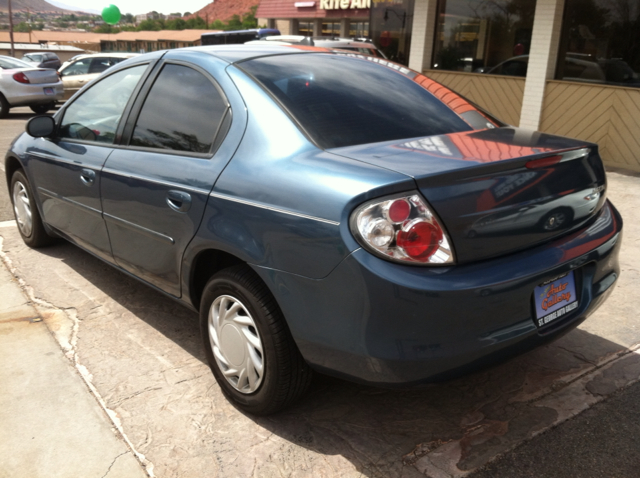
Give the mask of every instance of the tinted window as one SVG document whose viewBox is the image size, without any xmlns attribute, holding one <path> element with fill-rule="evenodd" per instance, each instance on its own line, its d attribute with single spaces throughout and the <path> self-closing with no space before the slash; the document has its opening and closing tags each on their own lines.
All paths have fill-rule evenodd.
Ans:
<svg viewBox="0 0 640 478">
<path fill-rule="evenodd" d="M 113 143 L 120 118 L 133 91 L 147 67 L 147 64 L 123 70 L 105 78 L 88 89 L 71 104 L 65 111 L 60 130 L 60 137 L 68 138 L 106 143 Z"/>
<path fill-rule="evenodd" d="M 227 108 L 226 102 L 211 81 L 198 71 L 184 66 L 170 64 L 164 66 L 147 97 L 136 124 L 130 144 L 136 146 L 202 153 L 209 152 L 219 125 Z"/>
<path fill-rule="evenodd" d="M 403 68 L 401 72 L 377 63 L 384 61 L 370 57 L 366 60 L 337 54 L 306 54 L 267 57 L 244 62 L 238 65 L 257 78 L 291 113 L 318 145 L 324 148 L 337 147 L 406 138 L 443 134 L 472 129 L 461 118 L 417 82 L 419 76 L 413 71 Z"/>
</svg>

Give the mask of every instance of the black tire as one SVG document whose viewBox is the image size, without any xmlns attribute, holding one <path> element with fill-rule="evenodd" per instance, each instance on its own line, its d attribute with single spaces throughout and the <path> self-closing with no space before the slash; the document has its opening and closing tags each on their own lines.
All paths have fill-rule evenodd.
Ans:
<svg viewBox="0 0 640 478">
<path fill-rule="evenodd" d="M 283 316 L 273 296 L 258 276 L 247 265 L 239 265 L 222 270 L 211 278 L 204 289 L 200 310 L 201 329 L 206 355 L 213 374 L 225 395 L 242 410 L 255 415 L 266 415 L 274 413 L 292 404 L 306 392 L 311 382 L 312 372 L 302 357 L 291 335 Z M 256 326 L 257 332 L 253 329 L 262 349 L 262 353 L 254 349 L 261 360 L 262 371 L 257 388 L 253 391 L 249 391 L 251 384 L 247 381 L 247 387 L 244 392 L 239 390 L 241 374 L 227 378 L 224 373 L 214 355 L 211 331 L 215 326 L 209 326 L 209 315 L 214 304 L 221 310 L 225 303 L 219 301 L 233 299 L 246 309 L 237 315 L 246 319 L 246 313 Z M 223 327 L 218 339 L 220 356 L 225 357 L 225 342 L 222 336 L 227 333 Z M 239 337 L 243 334 L 236 329 L 242 327 L 233 323 L 231 329 L 231 337 Z M 234 373 L 234 369 L 227 367 L 227 373 Z"/>
<path fill-rule="evenodd" d="M 55 107 L 55 102 L 50 102 L 50 103 L 35 105 L 30 106 L 30 109 L 35 113 L 39 115 L 47 113 L 47 112 Z"/>
<path fill-rule="evenodd" d="M 18 229 L 23 240 L 28 247 L 37 248 L 51 244 L 54 239 L 46 231 L 42 222 L 41 217 L 34 198 L 31 187 L 23 171 L 18 169 L 12 176 L 10 193 L 16 221 L 18 224 Z M 19 202 L 22 199 L 28 199 L 22 203 L 29 209 L 31 217 L 31 227 L 26 227 L 24 221 L 21 221 L 19 211 L 21 206 L 16 204 L 16 198 Z M 24 209 L 22 213 L 24 216 Z"/>
<path fill-rule="evenodd" d="M 5 97 L 1 94 L 0 95 L 0 118 L 5 118 L 9 115 L 10 106 L 8 102 Z"/>
</svg>

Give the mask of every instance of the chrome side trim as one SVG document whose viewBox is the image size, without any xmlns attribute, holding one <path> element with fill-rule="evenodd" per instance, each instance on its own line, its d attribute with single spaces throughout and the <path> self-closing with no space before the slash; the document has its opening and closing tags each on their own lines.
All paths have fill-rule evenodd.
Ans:
<svg viewBox="0 0 640 478">
<path fill-rule="evenodd" d="M 126 173 L 116 170 L 109 168 L 103 168 L 101 173 L 105 173 L 112 174 L 117 176 L 150 182 L 166 186 L 177 189 L 186 190 L 199 194 L 208 195 L 210 191 L 210 189 L 205 190 L 205 189 L 189 186 L 183 184 L 167 181 L 155 179 L 147 177 L 133 173 Z"/>
<path fill-rule="evenodd" d="M 119 224 L 123 226 L 146 235 L 154 239 L 158 239 L 164 242 L 167 242 L 171 244 L 175 244 L 175 240 L 171 237 L 155 231 L 146 228 L 109 214 L 103 213 L 104 220 L 110 220 Z"/>
<path fill-rule="evenodd" d="M 45 189 L 41 187 L 38 187 L 38 191 L 45 195 L 53 199 L 57 199 L 84 210 L 100 216 L 102 214 L 101 211 L 91 207 L 70 199 L 59 195 L 51 191 Z"/>
<path fill-rule="evenodd" d="M 288 210 L 266 205 L 256 202 L 250 201 L 227 195 L 212 192 L 208 195 L 212 197 L 239 203 L 264 209 L 279 213 L 307 219 L 332 225 L 339 226 L 339 222 L 307 215 Z"/>
</svg>

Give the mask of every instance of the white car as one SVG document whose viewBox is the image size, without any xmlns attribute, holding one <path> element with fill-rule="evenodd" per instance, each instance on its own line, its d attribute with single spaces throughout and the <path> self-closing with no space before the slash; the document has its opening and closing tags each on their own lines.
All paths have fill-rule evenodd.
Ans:
<svg viewBox="0 0 640 478">
<path fill-rule="evenodd" d="M 64 63 L 58 70 L 62 78 L 64 89 L 64 99 L 67 100 L 85 85 L 98 76 L 110 67 L 127 59 L 139 55 L 135 53 L 100 53 L 96 54 L 78 55 L 69 61 Z"/>
<path fill-rule="evenodd" d="M 246 42 L 246 44 L 273 45 L 273 44 L 296 45 L 302 45 L 320 47 L 338 50 L 344 50 L 376 57 L 381 58 L 386 58 L 384 54 L 373 44 L 371 40 L 364 38 L 357 39 L 330 37 L 307 37 L 300 35 L 273 35 L 257 40 Z"/>
<path fill-rule="evenodd" d="M 29 106 L 36 114 L 44 114 L 55 106 L 55 102 L 62 99 L 64 94 L 62 82 L 55 70 L 51 69 L 35 68 L 23 61 L 7 56 L 0 56 L 0 119 L 8 115 L 10 108 L 20 106 Z"/>
</svg>

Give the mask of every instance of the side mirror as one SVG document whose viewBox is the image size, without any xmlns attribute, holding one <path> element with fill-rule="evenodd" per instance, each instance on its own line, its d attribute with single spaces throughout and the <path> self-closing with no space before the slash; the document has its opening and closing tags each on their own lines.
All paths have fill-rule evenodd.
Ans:
<svg viewBox="0 0 640 478">
<path fill-rule="evenodd" d="M 43 137 L 50 137 L 55 130 L 55 122 L 52 116 L 37 116 L 30 119 L 26 124 L 26 132 L 31 136 L 36 138 Z"/>
</svg>

